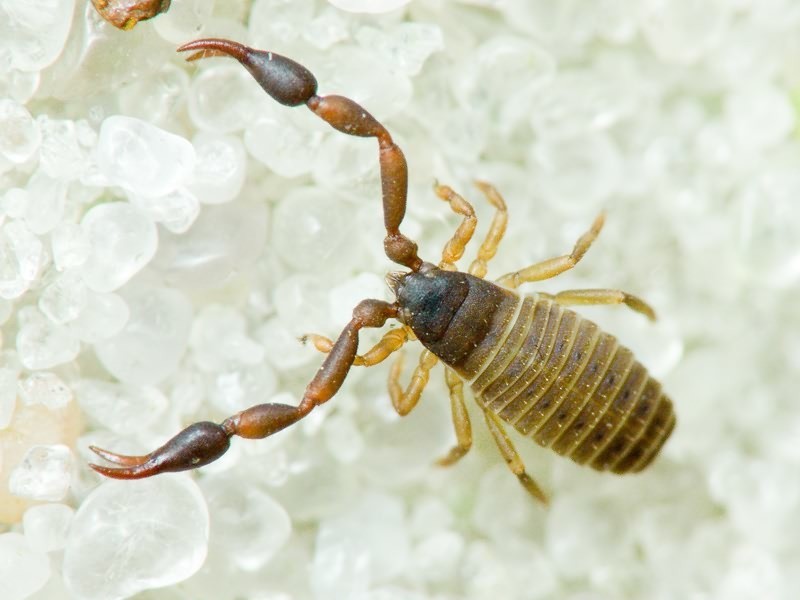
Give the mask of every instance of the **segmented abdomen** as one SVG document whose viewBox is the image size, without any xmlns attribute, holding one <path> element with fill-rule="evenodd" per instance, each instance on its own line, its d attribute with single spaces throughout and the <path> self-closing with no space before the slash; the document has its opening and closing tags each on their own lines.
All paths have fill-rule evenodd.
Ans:
<svg viewBox="0 0 800 600">
<path fill-rule="evenodd" d="M 471 385 L 480 403 L 539 444 L 598 470 L 610 470 L 616 473 L 636 472 L 649 465 L 676 425 L 671 402 L 662 392 L 660 385 L 633 356 L 632 352 L 592 322 L 546 298 L 530 296 L 524 299 L 518 316 L 498 351 Z"/>
</svg>

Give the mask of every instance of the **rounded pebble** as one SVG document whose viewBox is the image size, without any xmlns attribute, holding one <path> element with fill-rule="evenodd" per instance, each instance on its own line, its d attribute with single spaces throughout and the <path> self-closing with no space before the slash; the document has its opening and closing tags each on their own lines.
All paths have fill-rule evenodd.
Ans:
<svg viewBox="0 0 800 600">
<path fill-rule="evenodd" d="M 63 549 L 66 544 L 68 532 L 75 512 L 71 507 L 64 504 L 46 504 L 31 507 L 27 510 L 23 518 L 23 525 L 25 538 L 32 547 L 41 552 L 51 552 Z"/>
<path fill-rule="evenodd" d="M 194 148 L 188 140 L 163 130 L 139 119 L 122 116 L 113 116 L 104 120 L 101 127 L 96 152 L 96 160 L 101 173 L 114 185 L 118 185 L 136 194 L 147 196 L 162 196 L 175 190 L 187 180 L 193 171 L 195 162 Z"/>
<path fill-rule="evenodd" d="M 135 287 L 127 289 L 123 296 L 131 313 L 124 328 L 114 336 L 99 342 L 95 347 L 98 358 L 109 372 L 123 382 L 141 385 L 156 384 L 174 372 L 186 348 L 193 316 L 192 306 L 182 293 L 168 288 Z"/>
<path fill-rule="evenodd" d="M 206 557 L 209 531 L 209 518 L 206 504 L 196 484 L 184 475 L 163 475 L 156 478 L 139 481 L 107 482 L 95 489 L 82 503 L 73 520 L 64 554 L 63 571 L 64 581 L 71 594 L 82 600 L 103 600 L 133 596 L 141 591 L 165 586 L 182 581 L 198 570 Z"/>
<path fill-rule="evenodd" d="M 24 600 L 32 596 L 46 584 L 51 574 L 50 564 L 47 556 L 43 552 L 32 549 L 23 535 L 16 533 L 2 533 L 0 537 L 0 581 L 2 581 L 4 600 Z"/>
<path fill-rule="evenodd" d="M 86 284 L 95 292 L 110 292 L 118 289 L 146 265 L 154 256 L 158 243 L 158 235 L 155 225 L 138 209 L 126 203 L 115 202 L 94 206 L 82 219 L 81 226 L 89 242 L 91 248 L 87 259 L 81 267 L 81 273 Z"/>
<path fill-rule="evenodd" d="M 41 142 L 41 133 L 38 125 L 26 108 L 22 104 L 10 99 L 0 99 L 0 154 L 13 163 L 24 163 L 37 151 Z"/>
</svg>

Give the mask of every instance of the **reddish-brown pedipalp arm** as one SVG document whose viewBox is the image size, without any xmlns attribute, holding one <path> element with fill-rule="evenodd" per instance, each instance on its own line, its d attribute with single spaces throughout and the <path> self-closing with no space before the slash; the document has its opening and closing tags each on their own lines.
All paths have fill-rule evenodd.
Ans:
<svg viewBox="0 0 800 600">
<path fill-rule="evenodd" d="M 245 438 L 265 438 L 299 421 L 315 407 L 331 399 L 339 389 L 347 375 L 357 353 L 359 330 L 365 327 L 382 327 L 388 318 L 396 318 L 398 311 L 397 305 L 378 300 L 363 300 L 354 310 L 352 319 L 342 332 L 319 370 L 306 389 L 299 406 L 271 403 L 256 405 L 226 419 L 220 424 L 209 422 L 199 422 L 189 426 L 152 453 L 141 456 L 129 456 L 117 454 L 92 446 L 92 450 L 99 456 L 118 466 L 112 467 L 90 464 L 94 470 L 106 476 L 118 479 L 137 479 L 167 472 L 177 472 L 201 467 L 221 457 L 228 449 L 233 435 Z"/>
<path fill-rule="evenodd" d="M 362 137 L 374 137 L 378 139 L 385 228 L 387 233 L 384 244 L 386 254 L 393 261 L 415 271 L 423 264 L 417 253 L 417 245 L 402 234 L 399 229 L 405 214 L 408 183 L 408 171 L 405 157 L 384 126 L 362 107 L 352 100 L 339 95 L 317 96 L 317 80 L 310 71 L 295 61 L 272 52 L 257 50 L 233 41 L 211 38 L 193 41 L 180 47 L 179 52 L 194 52 L 186 59 L 190 61 L 212 56 L 228 56 L 234 58 L 244 66 L 267 93 L 281 104 L 294 107 L 304 104 L 313 112 L 336 129 L 350 135 Z"/>
</svg>

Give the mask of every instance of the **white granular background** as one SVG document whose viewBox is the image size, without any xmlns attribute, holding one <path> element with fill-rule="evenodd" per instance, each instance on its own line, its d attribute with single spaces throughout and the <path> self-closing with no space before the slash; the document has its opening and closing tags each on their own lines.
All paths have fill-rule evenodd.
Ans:
<svg viewBox="0 0 800 600">
<path fill-rule="evenodd" d="M 0 0 L 0 598 L 164 600 L 794 600 L 800 593 L 800 133 L 800 4 L 792 0 L 593 0 L 173 0 L 170 12 L 123 33 L 103 22 L 86 0 Z M 461 265 L 472 259 L 494 213 L 472 182 L 479 178 L 496 184 L 509 205 L 510 227 L 488 274 L 492 278 L 568 251 L 601 210 L 607 227 L 577 268 L 535 289 L 618 288 L 646 298 L 660 315 L 656 324 L 622 306 L 579 309 L 634 350 L 674 400 L 679 425 L 658 458 L 643 474 L 621 477 L 584 469 L 511 433 L 528 469 L 553 498 L 547 510 L 530 499 L 504 465 L 469 398 L 476 444 L 462 462 L 445 470 L 432 464 L 455 443 L 442 369 L 438 366 L 417 410 L 401 420 L 392 410 L 386 386 L 391 361 L 368 369 L 354 368 L 336 398 L 290 429 L 262 442 L 237 439 L 223 459 L 197 472 L 130 482 L 106 481 L 87 468 L 91 443 L 124 454 L 145 454 L 191 422 L 221 419 L 255 403 L 297 403 L 323 357 L 297 340 L 310 331 L 335 338 L 362 297 L 391 298 L 382 278 L 397 267 L 385 259 L 376 141 L 337 133 L 305 109 L 278 106 L 229 58 L 186 63 L 175 47 L 198 37 L 225 37 L 290 56 L 315 72 L 322 93 L 349 95 L 384 123 L 405 152 L 411 175 L 405 233 L 419 242 L 421 257 L 434 263 L 460 220 L 431 192 L 434 180 L 453 186 L 474 204 L 481 223 Z M 406 346 L 406 382 L 421 347 Z M 362 350 L 379 338 L 380 330 L 362 333 Z"/>
</svg>

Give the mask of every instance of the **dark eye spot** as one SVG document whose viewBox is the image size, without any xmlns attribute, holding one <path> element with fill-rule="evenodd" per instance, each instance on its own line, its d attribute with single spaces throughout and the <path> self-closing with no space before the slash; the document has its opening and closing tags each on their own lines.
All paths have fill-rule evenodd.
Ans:
<svg viewBox="0 0 800 600">
<path fill-rule="evenodd" d="M 557 420 L 560 422 L 564 420 L 568 415 L 569 414 L 565 411 L 560 411 L 557 415 Z"/>
</svg>

